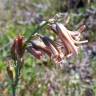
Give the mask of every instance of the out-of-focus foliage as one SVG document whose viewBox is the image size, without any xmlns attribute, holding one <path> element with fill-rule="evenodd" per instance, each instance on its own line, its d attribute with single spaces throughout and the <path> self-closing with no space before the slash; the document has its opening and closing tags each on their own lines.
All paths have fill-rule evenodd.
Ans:
<svg viewBox="0 0 96 96">
<path fill-rule="evenodd" d="M 71 60 L 68 60 L 69 65 L 68 66 L 64 66 L 64 70 L 63 70 L 59 68 L 50 61 L 46 62 L 46 61 L 42 62 L 37 60 L 33 57 L 26 53 L 26 56 L 24 57 L 25 61 L 24 65 L 22 69 L 19 83 L 17 91 L 17 96 L 96 96 L 96 0 L 0 0 L 0 96 L 10 96 L 11 92 L 9 79 L 6 72 L 6 68 L 7 64 L 10 60 L 10 56 L 9 58 L 10 52 L 10 46 L 12 42 L 16 35 L 21 34 L 23 34 L 27 38 L 30 34 L 42 20 L 45 20 L 53 16 L 57 13 L 59 12 L 63 12 L 65 14 L 64 19 L 64 24 L 69 28 L 67 29 L 73 30 L 78 29 L 82 24 L 86 24 L 87 29 L 85 33 L 83 33 L 83 37 L 89 40 L 89 43 L 83 46 L 84 49 L 81 49 L 79 55 L 75 58 Z M 46 29 L 42 30 L 42 34 L 46 34 L 49 35 L 48 27 L 46 31 Z M 50 34 L 54 35 L 53 33 Z"/>
</svg>

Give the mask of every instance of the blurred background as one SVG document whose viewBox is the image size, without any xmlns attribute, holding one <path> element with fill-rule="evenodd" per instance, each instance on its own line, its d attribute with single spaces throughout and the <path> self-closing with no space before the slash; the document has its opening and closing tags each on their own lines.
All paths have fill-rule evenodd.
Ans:
<svg viewBox="0 0 96 96">
<path fill-rule="evenodd" d="M 83 45 L 83 49 L 79 52 L 78 56 L 75 57 L 71 60 L 66 61 L 65 63 L 68 63 L 68 66 L 65 66 L 66 72 L 57 67 L 50 61 L 46 62 L 46 61 L 42 62 L 35 59 L 35 58 L 31 56 L 27 52 L 25 58 L 24 56 L 25 62 L 21 72 L 20 80 L 18 85 L 17 94 L 16 96 L 96 96 L 96 0 L 0 0 L 0 96 L 11 96 L 11 89 L 9 79 L 6 71 L 6 67 L 8 62 L 12 63 L 12 62 L 8 56 L 9 53 L 10 55 L 10 46 L 13 40 L 18 34 L 22 34 L 27 38 L 30 34 L 36 27 L 41 22 L 44 20 L 47 20 L 52 17 L 58 13 L 62 12 L 64 15 L 64 17 L 62 21 L 66 26 L 69 30 L 76 30 L 83 24 L 87 25 L 86 26 L 86 32 L 83 33 L 83 37 L 89 41 L 88 44 Z M 41 34 L 45 34 L 50 35 L 49 31 L 48 29 L 44 29 Z"/>
</svg>

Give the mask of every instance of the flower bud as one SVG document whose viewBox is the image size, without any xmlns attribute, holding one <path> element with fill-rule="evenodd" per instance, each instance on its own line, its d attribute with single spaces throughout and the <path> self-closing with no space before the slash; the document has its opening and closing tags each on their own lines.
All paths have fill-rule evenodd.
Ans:
<svg viewBox="0 0 96 96">
<path fill-rule="evenodd" d="M 14 66 L 10 65 L 8 66 L 7 67 L 7 71 L 8 75 L 11 80 L 15 80 L 15 77 L 16 75 Z"/>
<path fill-rule="evenodd" d="M 22 58 L 22 57 L 24 53 L 24 41 L 22 36 L 18 36 L 14 41 L 14 42 L 11 48 L 11 54 L 13 59 L 16 60 L 18 58 Z"/>
</svg>

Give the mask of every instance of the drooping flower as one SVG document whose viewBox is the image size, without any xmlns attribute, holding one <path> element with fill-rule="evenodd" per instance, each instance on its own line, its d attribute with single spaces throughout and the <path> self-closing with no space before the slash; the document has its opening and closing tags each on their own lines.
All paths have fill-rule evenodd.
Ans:
<svg viewBox="0 0 96 96">
<path fill-rule="evenodd" d="M 37 39 L 32 40 L 30 44 L 28 45 L 27 50 L 28 52 L 32 54 L 32 55 L 38 59 L 41 59 L 42 61 L 42 57 L 46 54 L 50 57 L 51 53 L 50 51 L 43 42 L 40 38 L 35 38 Z"/>
<path fill-rule="evenodd" d="M 38 59 L 42 60 L 42 56 L 43 58 L 46 53 L 49 57 L 50 58 L 55 62 L 55 63 L 60 61 L 61 59 L 59 51 L 55 44 L 56 43 L 49 38 L 50 37 L 44 36 L 40 36 L 40 38 L 37 38 L 36 40 L 36 38 L 33 40 L 32 41 L 28 46 L 27 48 L 28 52 L 32 54 L 32 55 Z"/>
<path fill-rule="evenodd" d="M 61 57 L 60 52 L 56 45 L 54 41 L 52 41 L 49 37 L 45 36 L 40 38 L 42 39 L 42 40 L 50 51 L 51 53 L 51 58 L 55 63 L 60 62 L 62 58 Z"/>
</svg>

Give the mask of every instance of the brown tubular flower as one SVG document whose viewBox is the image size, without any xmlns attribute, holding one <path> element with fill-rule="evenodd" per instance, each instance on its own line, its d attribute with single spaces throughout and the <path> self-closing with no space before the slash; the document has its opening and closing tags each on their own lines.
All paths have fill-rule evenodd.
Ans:
<svg viewBox="0 0 96 96">
<path fill-rule="evenodd" d="M 44 43 L 40 37 L 38 40 L 34 40 L 32 41 L 32 45 L 33 45 L 35 49 L 42 51 L 48 55 L 49 56 L 51 56 L 51 52 L 50 51 Z"/>
<path fill-rule="evenodd" d="M 78 46 L 76 45 L 88 42 L 87 40 L 85 41 L 79 41 L 80 39 L 80 31 L 81 33 L 84 29 L 84 26 L 79 29 L 79 31 L 71 31 L 67 29 L 64 25 L 60 23 L 57 23 L 52 25 L 52 30 L 58 35 L 59 39 L 60 39 L 65 51 L 64 50 L 65 54 L 64 52 L 65 56 L 67 56 L 68 57 L 75 53 L 76 55 L 78 52 Z"/>
<path fill-rule="evenodd" d="M 38 59 L 41 59 L 43 55 L 42 51 L 35 49 L 32 45 L 27 47 L 27 51 L 32 54 L 32 55 Z"/>
<path fill-rule="evenodd" d="M 50 57 L 51 56 L 51 52 L 50 51 L 43 42 L 40 38 L 33 40 L 27 48 L 27 51 L 32 54 L 32 55 L 38 59 L 41 59 L 42 61 L 42 57 L 46 54 Z"/>
<path fill-rule="evenodd" d="M 34 40 L 32 40 L 32 41 L 28 47 L 27 46 L 27 51 L 32 54 L 32 55 L 38 59 L 42 60 L 42 57 L 46 54 L 56 63 L 60 61 L 61 60 L 59 51 L 55 44 L 54 43 L 49 37 L 45 36 L 38 36 L 41 37 Z"/>
<path fill-rule="evenodd" d="M 56 26 L 57 32 L 58 30 L 58 35 L 59 35 L 62 41 L 65 46 L 66 50 L 68 53 L 67 52 L 68 55 L 72 53 L 78 53 L 77 46 L 75 46 L 73 41 L 72 40 L 71 36 L 70 36 L 65 28 L 62 24 L 58 24 L 57 22 Z"/>
<path fill-rule="evenodd" d="M 13 59 L 15 60 L 19 58 L 23 58 L 22 57 L 24 53 L 24 41 L 23 36 L 18 36 L 14 41 L 14 42 L 11 48 L 11 54 Z"/>
<path fill-rule="evenodd" d="M 55 44 L 49 37 L 45 36 L 40 38 L 42 39 L 42 40 L 49 50 L 50 50 L 51 54 L 51 59 L 56 63 L 61 61 L 61 58 L 60 53 L 56 45 Z"/>
</svg>

